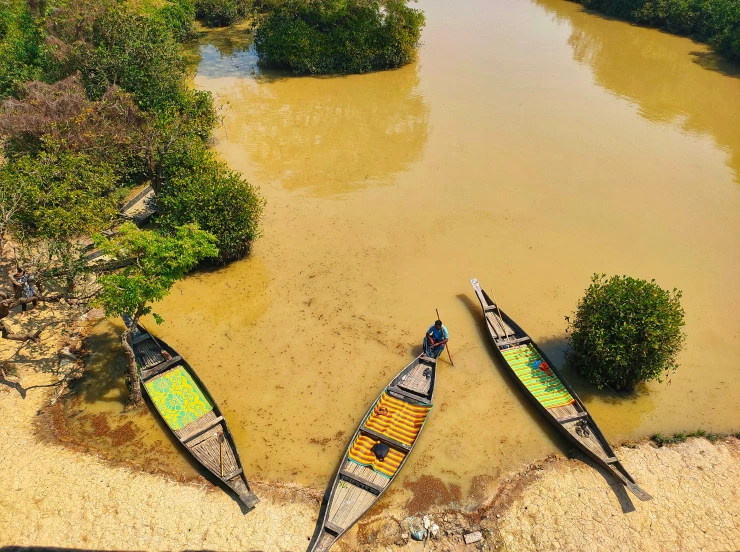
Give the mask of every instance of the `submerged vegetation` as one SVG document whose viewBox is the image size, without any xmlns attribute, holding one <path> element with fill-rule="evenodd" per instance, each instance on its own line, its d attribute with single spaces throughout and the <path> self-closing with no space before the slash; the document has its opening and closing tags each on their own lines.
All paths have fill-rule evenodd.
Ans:
<svg viewBox="0 0 740 552">
<path fill-rule="evenodd" d="M 403 0 L 387 0 L 382 3 L 378 0 L 288 0 L 275 7 L 257 27 L 255 43 L 261 66 L 287 70 L 300 74 L 362 73 L 400 67 L 414 60 L 425 18 L 423 12 L 408 7 Z"/>
<path fill-rule="evenodd" d="M 616 276 L 606 279 L 605 275 L 596 274 L 582 299 L 572 320 L 568 316 L 570 340 L 569 362 L 582 376 L 599 388 L 608 387 L 616 391 L 631 390 L 639 383 L 657 379 L 677 369 L 677 357 L 683 345 L 684 311 L 680 304 L 681 292 L 675 289 L 671 292 L 664 290 L 653 281 Z"/>
<path fill-rule="evenodd" d="M 588 8 L 635 23 L 661 28 L 669 32 L 690 37 L 696 40 L 710 44 L 718 51 L 735 60 L 740 61 L 740 3 L 736 0 L 574 0 Z"/>
</svg>

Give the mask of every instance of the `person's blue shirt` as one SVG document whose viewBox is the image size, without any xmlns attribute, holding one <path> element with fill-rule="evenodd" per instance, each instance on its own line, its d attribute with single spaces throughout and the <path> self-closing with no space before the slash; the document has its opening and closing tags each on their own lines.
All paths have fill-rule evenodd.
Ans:
<svg viewBox="0 0 740 552">
<path fill-rule="evenodd" d="M 449 334 L 447 329 L 443 324 L 439 330 L 433 325 L 432 325 L 426 334 L 428 335 L 431 333 L 434 340 L 436 342 L 442 341 L 444 339 L 449 339 Z"/>
</svg>

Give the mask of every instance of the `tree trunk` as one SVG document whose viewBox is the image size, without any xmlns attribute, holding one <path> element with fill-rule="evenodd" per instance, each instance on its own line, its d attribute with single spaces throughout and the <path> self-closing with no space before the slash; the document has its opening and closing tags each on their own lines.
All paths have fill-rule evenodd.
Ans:
<svg viewBox="0 0 740 552">
<path fill-rule="evenodd" d="M 143 402 L 140 386 L 139 375 L 134 352 L 130 340 L 132 330 L 136 325 L 138 321 L 138 316 L 131 326 L 126 329 L 121 336 L 121 342 L 127 357 L 129 366 L 130 402 L 132 407 L 139 407 Z"/>
</svg>

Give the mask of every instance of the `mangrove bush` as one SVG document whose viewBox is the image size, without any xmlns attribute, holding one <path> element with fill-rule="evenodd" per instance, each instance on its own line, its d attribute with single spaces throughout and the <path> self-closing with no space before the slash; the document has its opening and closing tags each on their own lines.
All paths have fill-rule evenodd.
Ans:
<svg viewBox="0 0 740 552">
<path fill-rule="evenodd" d="M 608 387 L 616 391 L 631 390 L 639 383 L 656 379 L 660 381 L 662 375 L 676 370 L 678 354 L 683 344 L 684 311 L 680 304 L 681 294 L 680 290 L 665 291 L 653 281 L 615 276 L 607 279 L 605 275 L 593 275 L 592 283 L 579 303 L 574 318 L 567 317 L 570 346 L 568 360 L 578 373 L 599 388 Z"/>
<path fill-rule="evenodd" d="M 400 67 L 414 60 L 425 18 L 421 11 L 408 7 L 403 0 L 387 0 L 382 3 L 378 0 L 289 0 L 274 7 L 256 29 L 255 44 L 261 66 L 291 71 L 297 74 L 335 74 L 360 73 Z"/>
<path fill-rule="evenodd" d="M 254 6 L 251 0 L 197 0 L 196 5 L 196 15 L 207 27 L 219 27 L 228 26 L 246 17 Z"/>
<path fill-rule="evenodd" d="M 169 160 L 165 183 L 158 197 L 160 212 L 157 222 L 165 228 L 175 228 L 183 224 L 196 223 L 199 227 L 215 236 L 219 252 L 218 261 L 222 263 L 238 259 L 249 253 L 252 242 L 259 236 L 258 225 L 263 207 L 263 200 L 254 188 L 236 172 L 231 170 L 223 163 L 215 159 L 211 153 L 204 148 L 194 148 L 174 156 Z"/>
<path fill-rule="evenodd" d="M 740 60 L 740 2 L 736 0 L 575 0 L 588 8 L 635 23 L 662 28 L 672 33 L 688 36 L 702 42 L 712 45 L 720 52 L 735 60 Z"/>
</svg>

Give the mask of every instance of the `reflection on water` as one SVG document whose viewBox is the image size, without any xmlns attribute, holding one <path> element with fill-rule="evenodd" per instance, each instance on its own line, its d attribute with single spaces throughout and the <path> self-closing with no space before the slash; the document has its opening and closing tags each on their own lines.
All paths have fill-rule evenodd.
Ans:
<svg viewBox="0 0 740 552">
<path fill-rule="evenodd" d="M 209 80 L 209 88 L 217 95 L 228 99 L 229 105 L 224 122 L 229 142 L 242 146 L 267 180 L 280 182 L 288 191 L 307 187 L 312 194 L 324 196 L 355 191 L 365 187 L 390 184 L 397 173 L 405 171 L 421 157 L 429 132 L 429 107 L 419 89 L 418 65 L 379 73 L 338 77 L 290 77 L 274 72 L 262 72 L 257 69 L 254 48 L 248 47 L 249 36 L 243 35 L 243 48 L 235 48 L 233 38 L 224 46 L 221 41 L 200 47 L 201 60 L 195 84 Z"/>
<path fill-rule="evenodd" d="M 598 17 L 570 3 L 559 0 L 534 0 L 562 21 L 570 24 L 573 28 L 568 42 L 573 49 L 574 59 L 590 67 L 598 84 L 608 90 L 637 104 L 643 117 L 651 121 L 671 123 L 679 126 L 686 132 L 711 136 L 727 154 L 728 164 L 734 172 L 736 181 L 740 183 L 740 101 L 740 68 L 720 59 L 705 46 L 667 34 Z"/>
<path fill-rule="evenodd" d="M 547 453 L 565 451 L 565 442 L 540 418 L 493 355 L 468 278 L 476 277 L 500 299 L 503 308 L 561 364 L 565 324 L 595 271 L 656 279 L 661 286 L 684 290 L 688 340 L 672 385 L 653 383 L 628 397 L 599 393 L 571 377 L 606 436 L 613 441 L 700 427 L 715 431 L 736 430 L 740 379 L 733 376 L 739 351 L 740 191 L 727 155 L 736 155 L 740 80 L 697 65 L 691 41 L 581 13 L 577 5 L 561 1 L 421 0 L 428 19 L 418 64 L 396 71 L 342 78 L 287 78 L 253 73 L 252 53 L 238 46 L 227 56 L 202 43 L 196 86 L 213 91 L 225 114 L 216 149 L 221 157 L 261 188 L 267 200 L 262 236 L 249 259 L 181 281 L 157 309 L 167 322 L 153 329 L 190 361 L 223 409 L 250 478 L 325 485 L 363 414 L 388 381 L 420 350 L 421 337 L 439 312 L 450 332 L 455 368 L 440 360 L 434 409 L 395 490 L 411 493 L 432 475 L 450 487 L 446 496 L 481 497 L 474 485 Z"/>
</svg>

